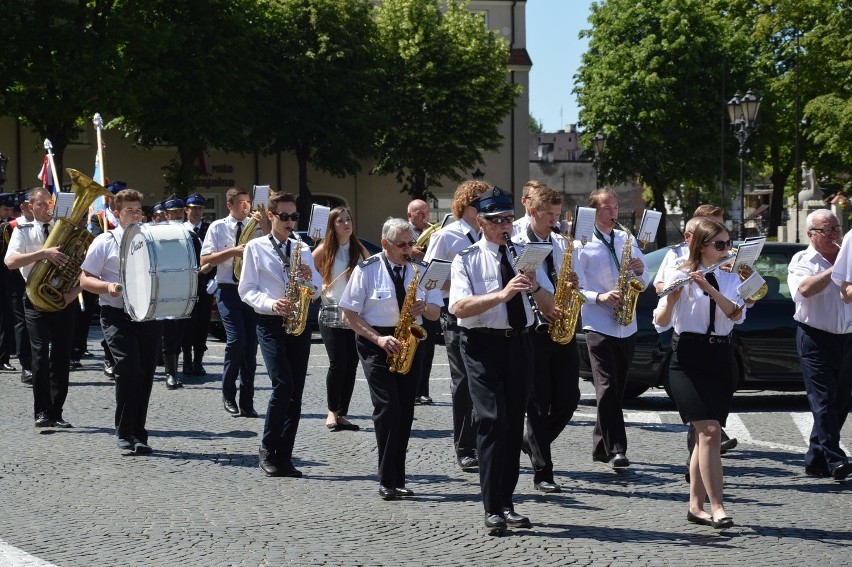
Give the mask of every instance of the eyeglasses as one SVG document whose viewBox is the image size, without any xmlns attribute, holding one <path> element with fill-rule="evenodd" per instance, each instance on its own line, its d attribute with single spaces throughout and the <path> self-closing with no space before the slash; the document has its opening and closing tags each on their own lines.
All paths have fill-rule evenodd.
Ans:
<svg viewBox="0 0 852 567">
<path fill-rule="evenodd" d="M 713 245 L 717 251 L 722 251 L 727 250 L 732 248 L 732 241 L 730 239 L 726 241 L 720 240 L 708 242 L 705 242 L 704 245 L 705 246 Z"/>
<path fill-rule="evenodd" d="M 815 232 L 821 234 L 825 234 L 840 233 L 843 229 L 838 225 L 825 228 L 811 228 L 810 231 Z"/>
<path fill-rule="evenodd" d="M 407 242 L 394 242 L 393 244 L 398 247 L 398 248 L 403 249 L 407 247 L 412 247 L 416 246 L 416 241 L 411 241 Z"/>
<path fill-rule="evenodd" d="M 514 220 L 514 216 L 499 216 L 497 217 L 485 218 L 484 220 L 497 225 L 500 225 L 508 223 L 512 223 Z"/>
<path fill-rule="evenodd" d="M 274 214 L 273 215 L 278 217 L 282 221 L 287 221 L 289 220 L 298 221 L 300 214 L 297 212 L 290 214 L 286 213 L 282 213 Z"/>
</svg>

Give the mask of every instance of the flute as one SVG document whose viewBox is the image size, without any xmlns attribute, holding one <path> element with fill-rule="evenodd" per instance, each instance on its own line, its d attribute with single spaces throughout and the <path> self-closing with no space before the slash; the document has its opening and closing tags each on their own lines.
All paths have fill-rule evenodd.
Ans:
<svg viewBox="0 0 852 567">
<path fill-rule="evenodd" d="M 676 281 L 666 288 L 661 291 L 658 295 L 659 298 L 665 297 L 675 291 L 684 287 L 693 281 L 691 277 L 687 277 Z M 700 271 L 703 276 L 717 269 L 724 264 L 732 260 L 736 257 L 736 253 L 731 255 L 705 269 Z"/>
</svg>

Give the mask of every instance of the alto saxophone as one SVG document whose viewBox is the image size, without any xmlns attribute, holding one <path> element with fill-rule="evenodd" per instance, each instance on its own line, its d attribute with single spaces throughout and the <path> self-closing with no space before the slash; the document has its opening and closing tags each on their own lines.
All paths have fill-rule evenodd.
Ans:
<svg viewBox="0 0 852 567">
<path fill-rule="evenodd" d="M 560 316 L 549 324 L 549 337 L 556 343 L 562 345 L 568 344 L 574 339 L 581 306 L 585 303 L 586 299 L 568 280 L 569 275 L 572 271 L 573 255 L 573 242 L 569 235 L 566 248 L 563 254 L 561 268 L 557 279 L 554 297 L 555 307 L 560 310 Z"/>
<path fill-rule="evenodd" d="M 253 237 L 257 227 L 258 221 L 252 216 L 248 216 L 249 220 L 245 225 L 236 244 L 238 246 L 247 244 Z M 243 258 L 241 255 L 234 257 L 232 268 L 232 274 L 235 282 L 239 284 L 243 262 Z"/>
<path fill-rule="evenodd" d="M 297 236 L 295 249 L 290 262 L 289 281 L 285 298 L 294 305 L 295 309 L 285 316 L 283 324 L 286 333 L 295 336 L 301 335 L 305 331 L 310 302 L 317 292 L 316 287 L 309 281 L 302 279 L 300 273 L 302 239 Z"/>
<path fill-rule="evenodd" d="M 393 336 L 402 344 L 398 353 L 388 356 L 388 367 L 391 372 L 404 375 L 408 373 L 412 365 L 418 343 L 426 338 L 427 334 L 424 328 L 416 324 L 411 313 L 411 309 L 416 298 L 416 294 L 419 277 L 419 271 L 416 265 L 407 255 L 406 258 L 414 270 L 414 276 L 407 289 L 406 294 L 400 313 L 400 317 Z"/>
<path fill-rule="evenodd" d="M 632 258 L 632 234 L 622 225 L 616 222 L 615 224 L 622 230 L 626 232 L 627 238 L 622 250 L 617 289 L 621 292 L 622 298 L 622 302 L 620 307 L 615 309 L 613 313 L 615 319 L 617 323 L 623 326 L 631 325 L 635 317 L 636 307 L 639 295 L 644 288 L 642 282 L 637 278 L 633 272 L 628 270 L 627 266 L 630 262 Z"/>
</svg>

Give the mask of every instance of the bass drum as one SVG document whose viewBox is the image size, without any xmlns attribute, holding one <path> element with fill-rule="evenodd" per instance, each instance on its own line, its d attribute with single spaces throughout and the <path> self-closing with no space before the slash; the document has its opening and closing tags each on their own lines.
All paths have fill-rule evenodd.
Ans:
<svg viewBox="0 0 852 567">
<path fill-rule="evenodd" d="M 188 318 L 197 300 L 197 283 L 198 263 L 190 232 L 182 223 L 133 224 L 126 229 L 121 243 L 120 262 L 120 282 L 123 287 L 122 294 L 126 310 L 133 321 L 141 321 Z"/>
</svg>

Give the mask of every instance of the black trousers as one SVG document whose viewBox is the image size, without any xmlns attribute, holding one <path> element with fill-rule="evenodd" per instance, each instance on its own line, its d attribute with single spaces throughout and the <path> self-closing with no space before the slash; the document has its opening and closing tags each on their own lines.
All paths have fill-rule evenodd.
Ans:
<svg viewBox="0 0 852 567">
<path fill-rule="evenodd" d="M 635 346 L 635 335 L 625 338 L 618 338 L 587 330 L 585 334 L 590 357 L 591 367 L 595 387 L 597 404 L 597 419 L 593 435 L 593 459 L 609 461 L 615 453 L 627 453 L 627 441 L 622 406 L 622 401 L 627 377 Z"/>
<path fill-rule="evenodd" d="M 434 357 L 435 345 L 435 337 L 442 332 L 440 321 L 433 321 L 423 318 L 422 326 L 427 334 L 427 338 L 419 343 L 418 350 L 422 350 L 421 371 L 421 375 L 416 392 L 416 397 L 430 396 L 430 386 L 429 381 Z"/>
<path fill-rule="evenodd" d="M 162 344 L 162 351 L 164 355 L 173 354 L 180 354 L 182 350 L 182 346 L 185 333 L 190 319 L 175 319 L 173 320 L 167 320 L 163 321 Z"/>
<path fill-rule="evenodd" d="M 461 351 L 461 329 L 457 324 L 457 318 L 447 311 L 445 299 L 445 306 L 441 311 L 441 321 L 444 334 L 451 378 L 451 392 L 453 408 L 453 431 L 454 445 L 457 457 L 476 456 L 476 439 L 474 406 L 471 399 L 466 366 Z"/>
<path fill-rule="evenodd" d="M 535 359 L 531 393 L 527 406 L 526 434 L 525 438 L 529 448 L 535 483 L 544 481 L 553 482 L 553 465 L 551 451 L 551 446 L 571 419 L 580 399 L 579 380 L 579 357 L 576 341 L 563 345 L 553 342 L 547 333 L 531 333 L 534 350 Z"/>
<path fill-rule="evenodd" d="M 11 297 L 8 291 L 8 282 L 10 274 L 8 269 L 3 263 L 0 267 L 0 293 L 2 293 L 2 297 L 0 297 L 0 362 L 8 363 L 11 356 L 16 353 L 15 334 L 15 316 L 12 310 Z"/>
<path fill-rule="evenodd" d="M 44 412 L 52 419 L 57 420 L 62 418 L 63 407 L 68 393 L 71 345 L 73 320 L 78 304 L 73 302 L 60 311 L 52 312 L 42 312 L 35 309 L 27 298 L 25 304 L 25 315 L 31 344 L 33 381 L 34 415 Z"/>
<path fill-rule="evenodd" d="M 108 306 L 101 306 L 100 320 L 106 342 L 115 361 L 114 368 L 115 375 L 116 397 L 115 425 L 117 438 L 128 440 L 135 438 L 147 444 L 148 434 L 146 427 L 147 412 L 156 366 L 157 353 L 161 350 L 162 321 L 133 322 L 124 310 Z"/>
<path fill-rule="evenodd" d="M 196 355 L 200 358 L 201 353 L 207 350 L 207 340 L 213 300 L 213 296 L 206 292 L 206 287 L 208 279 L 207 275 L 201 275 L 198 280 L 198 300 L 193 308 L 192 312 L 185 329 L 182 347 L 184 352 L 195 351 Z"/>
<path fill-rule="evenodd" d="M 413 420 L 415 391 L 420 377 L 420 358 L 422 354 L 418 346 L 409 373 L 404 375 L 390 372 L 388 368 L 387 353 L 377 345 L 358 335 L 356 342 L 358 353 L 362 363 L 374 408 L 373 415 L 378 452 L 378 478 L 381 485 L 390 488 L 401 488 L 405 486 L 405 459 Z M 393 335 L 393 328 L 374 327 L 382 335 Z"/>
<path fill-rule="evenodd" d="M 25 291 L 25 283 L 19 270 L 11 270 L 9 276 L 7 289 L 11 300 L 12 310 L 14 314 L 15 322 L 14 330 L 17 354 L 23 370 L 32 370 L 32 353 L 28 327 L 27 324 L 24 304 L 26 296 Z"/>
<path fill-rule="evenodd" d="M 347 416 L 353 393 L 357 372 L 358 356 L 354 331 L 344 328 L 333 328 L 320 323 L 319 330 L 329 358 L 329 367 L 326 378 L 327 400 L 327 408 L 339 416 Z"/>
<path fill-rule="evenodd" d="M 512 496 L 518 480 L 525 412 L 528 390 L 528 377 L 533 373 L 533 346 L 528 333 L 507 338 L 464 329 L 461 336 L 461 349 L 467 371 L 470 394 L 477 417 L 476 437 L 482 498 L 486 514 L 500 514 L 503 509 L 512 507 Z"/>
<path fill-rule="evenodd" d="M 71 359 L 77 361 L 81 360 L 83 354 L 87 349 L 87 342 L 92 318 L 98 310 L 98 295 L 87 291 L 83 290 L 83 305 L 80 305 L 79 298 L 74 304 L 78 306 L 75 312 Z"/>
</svg>

